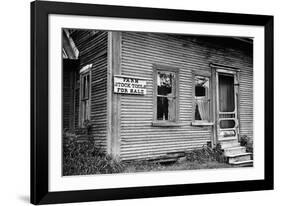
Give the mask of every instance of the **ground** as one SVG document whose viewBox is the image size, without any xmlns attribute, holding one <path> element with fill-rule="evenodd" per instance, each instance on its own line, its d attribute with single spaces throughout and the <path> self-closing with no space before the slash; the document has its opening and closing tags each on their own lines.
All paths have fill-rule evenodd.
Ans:
<svg viewBox="0 0 281 206">
<path fill-rule="evenodd" d="M 188 161 L 178 162 L 166 164 L 155 163 L 143 162 L 133 162 L 125 164 L 125 167 L 124 172 L 127 173 L 138 172 L 159 171 L 165 171 L 186 170 L 204 169 L 225 168 L 231 168 L 235 167 L 225 163 L 221 163 L 214 160 L 207 160 L 209 161 L 202 162 L 194 161 L 192 162 Z"/>
</svg>

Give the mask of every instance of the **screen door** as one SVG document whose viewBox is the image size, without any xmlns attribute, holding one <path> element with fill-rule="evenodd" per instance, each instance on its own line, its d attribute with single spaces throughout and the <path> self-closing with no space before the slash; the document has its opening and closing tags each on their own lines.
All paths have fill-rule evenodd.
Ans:
<svg viewBox="0 0 281 206">
<path fill-rule="evenodd" d="M 238 95 L 238 87 L 237 76 L 236 72 L 226 72 L 228 73 L 221 72 L 217 72 L 217 132 L 218 140 L 238 139 L 239 128 L 238 119 L 237 103 Z"/>
</svg>

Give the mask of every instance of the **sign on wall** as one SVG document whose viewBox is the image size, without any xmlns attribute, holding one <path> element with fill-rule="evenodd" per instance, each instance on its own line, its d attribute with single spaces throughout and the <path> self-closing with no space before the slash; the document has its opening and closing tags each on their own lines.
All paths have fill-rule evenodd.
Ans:
<svg viewBox="0 0 281 206">
<path fill-rule="evenodd" d="M 114 76 L 114 93 L 125 94 L 146 95 L 146 80 L 140 79 L 135 77 L 119 76 Z"/>
</svg>

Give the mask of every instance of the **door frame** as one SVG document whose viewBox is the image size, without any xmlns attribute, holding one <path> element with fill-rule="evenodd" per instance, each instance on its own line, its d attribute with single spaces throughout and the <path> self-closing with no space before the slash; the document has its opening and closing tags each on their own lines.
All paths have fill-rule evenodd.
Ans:
<svg viewBox="0 0 281 206">
<path fill-rule="evenodd" d="M 224 65 L 214 64 L 211 63 L 210 65 L 212 72 L 212 83 L 213 87 L 212 91 L 213 99 L 213 123 L 214 121 L 213 130 L 213 137 L 212 141 L 214 146 L 216 146 L 220 141 L 227 140 L 235 140 L 239 141 L 240 139 L 240 109 L 239 105 L 240 99 L 240 94 L 239 90 L 240 82 L 240 69 L 238 68 L 228 66 Z M 220 120 L 219 122 L 219 83 L 218 79 L 220 73 L 222 74 L 226 74 L 233 75 L 234 77 L 234 83 L 235 111 L 234 109 L 235 115 L 235 124 L 236 136 L 227 138 L 220 139 L 218 133 Z"/>
</svg>

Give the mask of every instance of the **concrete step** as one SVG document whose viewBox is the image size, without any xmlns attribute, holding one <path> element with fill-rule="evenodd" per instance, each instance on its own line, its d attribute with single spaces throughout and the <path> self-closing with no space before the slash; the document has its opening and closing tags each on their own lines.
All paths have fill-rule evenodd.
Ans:
<svg viewBox="0 0 281 206">
<path fill-rule="evenodd" d="M 246 147 L 242 146 L 237 146 L 239 147 L 233 147 L 225 148 L 224 151 L 224 155 L 231 155 L 245 153 L 246 151 Z"/>
<path fill-rule="evenodd" d="M 220 141 L 221 148 L 223 149 L 233 147 L 239 147 L 240 145 L 240 143 L 236 140 L 222 140 L 224 141 Z"/>
<path fill-rule="evenodd" d="M 252 153 L 242 153 L 238 154 L 226 155 L 227 159 L 228 159 L 228 163 L 231 164 L 235 162 L 238 162 L 250 160 L 252 159 Z"/>
<path fill-rule="evenodd" d="M 248 160 L 244 161 L 239 161 L 231 163 L 230 162 L 231 165 L 240 166 L 246 167 L 251 166 L 253 166 L 253 160 Z"/>
</svg>

